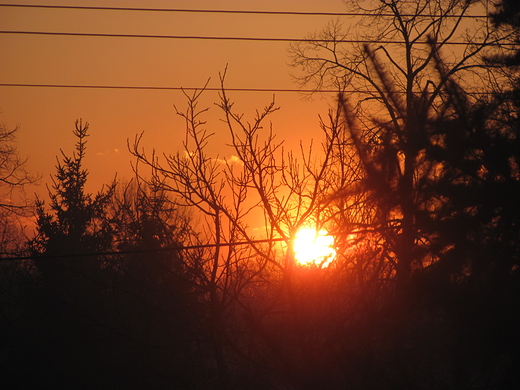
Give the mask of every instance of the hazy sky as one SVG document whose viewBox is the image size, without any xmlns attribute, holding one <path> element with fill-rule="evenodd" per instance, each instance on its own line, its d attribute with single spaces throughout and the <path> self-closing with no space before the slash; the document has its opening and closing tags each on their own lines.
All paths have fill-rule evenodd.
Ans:
<svg viewBox="0 0 520 390">
<path fill-rule="evenodd" d="M 0 83 L 191 87 L 201 87 L 211 77 L 209 87 L 218 87 L 218 74 L 228 64 L 227 87 L 232 88 L 298 88 L 289 72 L 288 42 L 257 42 L 96 37 L 51 36 L 0 34 Z M 43 174 L 42 184 L 48 183 L 61 148 L 68 154 L 72 153 L 75 141 L 72 131 L 75 119 L 82 118 L 90 123 L 90 135 L 87 152 L 86 166 L 90 171 L 91 191 L 98 190 L 101 183 L 108 183 L 118 171 L 120 177 L 130 178 L 130 155 L 127 149 L 127 140 L 144 131 L 145 145 L 161 152 L 176 153 L 184 134 L 183 120 L 175 114 L 174 104 L 181 109 L 186 105 L 181 91 L 120 90 L 19 87 L 0 86 L 0 120 L 10 128 L 19 126 L 18 148 L 21 155 L 29 157 L 29 170 Z M 332 16 L 300 16 L 80 10 L 0 7 L 0 30 L 175 35 L 301 38 L 325 26 Z M 127 0 L 123 1 L 49 0 L 11 1 L 0 3 L 163 8 L 327 12 L 344 12 L 345 8 L 341 0 L 169 0 Z M 298 93 L 276 93 L 275 99 L 281 110 L 272 116 L 273 128 L 280 138 L 288 138 L 288 147 L 296 146 L 298 140 L 319 136 L 318 114 L 325 115 L 332 98 L 316 96 L 311 100 Z M 255 110 L 260 109 L 270 102 L 273 92 L 232 92 L 228 94 L 236 103 L 237 109 L 252 119 Z M 212 104 L 219 98 L 216 92 L 207 92 L 202 103 L 212 108 L 207 116 L 209 129 L 215 129 L 220 137 L 219 109 Z M 214 149 L 222 157 L 229 157 L 230 151 L 216 142 Z M 44 186 L 38 192 L 45 193 Z"/>
</svg>

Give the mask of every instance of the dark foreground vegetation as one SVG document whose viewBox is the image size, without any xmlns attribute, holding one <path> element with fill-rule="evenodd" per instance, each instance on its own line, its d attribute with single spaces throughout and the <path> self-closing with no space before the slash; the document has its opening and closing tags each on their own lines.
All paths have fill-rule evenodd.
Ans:
<svg viewBox="0 0 520 390">
<path fill-rule="evenodd" d="M 202 90 L 186 97 L 185 151 L 166 155 L 142 150 L 139 135 L 131 148 L 136 175 L 129 183 L 111 183 L 95 194 L 85 192 L 88 173 L 83 165 L 89 125 L 77 120 L 74 132 L 78 141 L 72 155 L 62 151 L 47 201 L 37 200 L 34 207 L 1 203 L 0 316 L 0 384 L 1 388 L 170 389 L 517 389 L 520 378 L 520 167 L 518 9 L 515 2 L 504 1 L 484 28 L 466 36 L 466 49 L 449 57 L 446 43 L 458 29 L 461 18 L 477 2 L 436 0 L 420 2 L 378 2 L 370 11 L 378 24 L 371 33 L 401 42 L 396 50 L 374 44 L 341 49 L 342 29 L 335 23 L 305 44 L 292 46 L 294 65 L 303 70 L 300 82 L 338 88 L 337 108 L 321 121 L 323 136 L 321 150 L 312 149 L 298 157 L 286 152 L 265 121 L 277 108 L 271 103 L 248 123 L 235 110 L 225 91 L 223 74 L 219 106 L 228 129 L 230 158 L 226 160 L 205 154 L 212 135 L 197 104 Z M 290 242 L 297 229 L 310 223 L 327 229 L 335 238 L 337 258 L 328 268 L 297 266 Z M 31 181 L 12 145 L 14 132 L 2 127 L 0 137 L 0 174 L 3 189 L 11 191 Z M 34 213 L 37 229 L 29 240 L 21 235 L 16 222 Z M 262 220 L 262 233 L 252 233 L 251 221 Z"/>
</svg>

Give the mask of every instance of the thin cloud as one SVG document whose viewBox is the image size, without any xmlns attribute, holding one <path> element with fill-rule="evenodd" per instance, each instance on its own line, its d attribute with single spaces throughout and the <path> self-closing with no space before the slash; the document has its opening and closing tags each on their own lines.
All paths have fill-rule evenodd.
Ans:
<svg viewBox="0 0 520 390">
<path fill-rule="evenodd" d="M 96 153 L 96 156 L 104 156 L 112 154 L 118 155 L 120 154 L 120 150 L 116 148 L 112 149 L 108 149 L 103 152 L 100 152 Z"/>
<path fill-rule="evenodd" d="M 217 158 L 216 160 L 218 163 L 230 165 L 238 165 L 242 166 L 243 165 L 243 161 L 237 156 L 236 155 L 232 155 L 230 158 L 226 158 L 222 159 Z"/>
</svg>

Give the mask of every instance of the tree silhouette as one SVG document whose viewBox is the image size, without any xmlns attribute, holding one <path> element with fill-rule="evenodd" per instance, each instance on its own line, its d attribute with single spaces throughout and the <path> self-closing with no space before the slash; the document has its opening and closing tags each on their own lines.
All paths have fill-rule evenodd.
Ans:
<svg viewBox="0 0 520 390">
<path fill-rule="evenodd" d="M 29 272 L 23 264 L 5 261 L 6 255 L 23 253 L 21 252 L 26 249 L 22 218 L 30 215 L 30 206 L 24 196 L 23 189 L 27 185 L 35 182 L 38 178 L 28 173 L 25 165 L 26 161 L 20 158 L 15 146 L 17 128 L 9 130 L 5 124 L 0 123 L 0 255 L 0 331 L 4 336 L 4 342 L 0 352 L 0 361 L 5 362 L 9 360 L 11 349 L 16 347 L 10 336 L 17 332 L 17 315 L 20 311 L 20 303 L 28 277 Z M 1 369 L 0 374 L 9 372 Z"/>
<path fill-rule="evenodd" d="M 9 130 L 4 123 L 0 123 L 0 188 L 2 192 L 0 204 L 0 208 L 14 211 L 21 208 L 12 199 L 14 190 L 34 182 L 37 178 L 30 175 L 27 171 L 25 167 L 26 160 L 20 158 L 14 145 L 16 133 L 18 129 Z"/>
<path fill-rule="evenodd" d="M 186 122 L 186 138 L 183 151 L 176 154 L 147 154 L 138 146 L 142 136 L 137 137 L 132 152 L 146 166 L 151 168 L 153 180 L 165 191 L 171 193 L 179 208 L 190 208 L 193 219 L 191 238 L 196 243 L 215 246 L 185 252 L 185 264 L 201 292 L 202 330 L 213 349 L 213 357 L 219 385 L 223 388 L 241 388 L 257 385 L 274 373 L 294 384 L 309 382 L 309 387 L 328 379 L 325 360 L 320 363 L 317 351 L 324 350 L 322 335 L 332 333 L 333 324 L 327 321 L 328 316 L 352 304 L 336 297 L 332 291 L 345 281 L 345 274 L 325 271 L 313 289 L 315 297 L 301 284 L 310 275 L 295 264 L 291 241 L 294 234 L 300 227 L 309 224 L 333 228 L 332 217 L 324 212 L 328 198 L 340 184 L 356 179 L 355 173 L 340 174 L 342 168 L 333 150 L 341 144 L 343 132 L 338 123 L 340 116 L 331 111 L 327 122 L 322 123 L 325 138 L 322 145 L 323 157 L 312 149 L 298 158 L 294 153 L 286 153 L 271 128 L 266 125 L 269 116 L 277 110 L 272 101 L 249 122 L 237 112 L 224 87 L 225 74 L 220 77 L 222 87 L 219 104 L 227 129 L 231 157 L 210 156 L 207 151 L 213 134 L 206 126 L 203 116 L 206 110 L 198 107 L 201 91 L 186 96 L 188 102 L 186 111 L 177 111 Z M 309 345 L 302 341 L 315 329 L 321 327 L 319 334 Z M 318 372 L 310 368 L 318 364 L 323 367 Z M 332 361 L 331 353 L 327 353 L 326 361 Z M 326 300 L 327 304 L 321 303 L 317 295 Z M 357 206 L 345 204 L 345 210 Z M 317 268 L 308 272 L 321 271 Z"/>
<path fill-rule="evenodd" d="M 517 2 L 509 0 L 502 0 L 497 3 L 497 10 L 491 13 L 491 16 L 495 24 L 500 27 L 504 27 L 507 29 L 511 29 L 517 47 L 512 49 L 513 53 L 504 53 L 499 59 L 508 66 L 513 67 L 520 65 L 520 55 L 518 49 L 518 44 L 520 44 L 520 38 L 519 33 L 520 23 L 517 16 L 520 14 L 520 7 Z"/>
<path fill-rule="evenodd" d="M 518 356 L 506 343 L 517 345 L 518 339 L 511 330 L 518 326 L 518 311 L 512 303 L 518 292 L 518 175 L 518 140 L 516 127 L 509 118 L 518 114 L 504 97 L 492 97 L 496 85 L 489 76 L 498 69 L 487 64 L 482 56 L 492 45 L 512 36 L 497 29 L 485 29 L 481 45 L 471 44 L 479 35 L 468 36 L 468 46 L 458 57 L 448 53 L 447 44 L 457 33 L 461 16 L 467 12 L 472 2 L 376 2 L 377 28 L 363 30 L 373 39 L 402 40 L 394 51 L 391 45 L 367 45 L 343 49 L 342 39 L 346 37 L 335 23 L 307 43 L 293 46 L 294 63 L 305 71 L 300 81 L 321 86 L 328 83 L 349 91 L 349 95 L 340 92 L 339 99 L 347 134 L 345 146 L 356 153 L 336 150 L 335 154 L 346 156 L 341 163 L 359 173 L 357 180 L 341 187 L 331 198 L 331 213 L 345 227 L 343 234 L 356 234 L 361 242 L 373 242 L 372 252 L 361 272 L 368 276 L 371 268 L 376 270 L 371 284 L 385 290 L 382 301 L 372 298 L 373 318 L 365 317 L 364 321 L 379 321 L 387 326 L 373 326 L 371 338 L 364 344 L 365 360 L 363 382 L 377 373 L 382 382 L 372 383 L 381 389 L 393 382 L 397 386 L 424 387 L 432 375 L 457 388 L 466 388 L 477 382 L 489 387 L 513 384 Z M 476 75 L 489 94 L 478 98 L 467 91 L 471 77 Z M 343 204 L 361 203 L 362 214 L 350 215 L 342 210 Z M 439 344 L 429 342 L 429 333 L 438 336 Z M 504 48 L 497 47 L 487 53 L 497 53 Z M 380 364 L 393 355 L 392 363 Z M 456 357 L 457 363 L 450 362 L 450 354 Z M 504 324 L 505 333 L 499 331 L 499 324 Z M 429 329 L 426 334 L 417 329 Z M 502 81 L 498 88 L 507 87 Z"/>
<path fill-rule="evenodd" d="M 199 333 L 198 290 L 184 264 L 184 256 L 179 248 L 187 239 L 189 220 L 188 215 L 182 215 L 159 185 L 148 185 L 140 178 L 136 167 L 136 177 L 125 185 L 119 185 L 111 202 L 109 213 L 114 227 L 114 248 L 125 253 L 113 257 L 112 262 L 115 272 L 109 286 L 113 297 L 112 306 L 117 315 L 107 318 L 111 324 L 117 324 L 117 328 L 128 340 L 120 340 L 117 349 L 127 349 L 126 364 L 121 367 L 128 379 L 121 382 L 130 387 L 133 381 L 138 381 L 135 387 L 169 387 L 190 388 L 206 381 L 210 371 L 204 363 L 208 349 Z"/>
<path fill-rule="evenodd" d="M 505 363 L 502 359 L 504 354 L 516 362 L 518 358 L 508 343 L 516 345 L 518 341 L 512 330 L 518 325 L 518 311 L 512 302 L 518 297 L 518 264 L 520 252 L 518 245 L 518 198 L 520 192 L 517 162 L 519 158 L 518 139 L 514 129 L 507 126 L 502 119 L 501 97 L 488 102 L 472 103 L 456 82 L 448 77 L 444 89 L 445 103 L 440 110 L 422 112 L 423 119 L 413 138 L 397 134 L 394 126 L 374 121 L 378 125 L 380 141 L 373 142 L 356 120 L 348 103 L 343 99 L 344 114 L 357 152 L 364 168 L 362 187 L 366 192 L 365 203 L 375 210 L 371 219 L 374 229 L 382 236 L 384 245 L 397 258 L 395 266 L 397 286 L 404 289 L 387 303 L 394 301 L 393 307 L 406 309 L 382 315 L 402 326 L 404 319 L 413 323 L 416 313 L 432 316 L 431 309 L 445 311 L 456 339 L 449 344 L 458 361 L 450 380 L 459 388 L 467 387 L 471 381 L 478 380 L 490 386 L 515 382 L 516 374 L 495 377 L 496 370 L 514 370 L 515 363 Z M 415 149 L 410 186 L 403 182 L 406 164 L 400 159 L 410 157 L 410 141 Z M 399 262 L 403 261 L 403 250 L 408 251 L 412 265 L 403 285 L 399 278 Z M 403 224 L 407 213 L 413 240 L 407 241 Z M 381 69 L 381 90 L 393 89 Z M 441 59 L 434 53 L 438 71 L 443 78 L 445 69 Z M 411 356 L 404 355 L 402 364 L 412 364 Z M 395 338 L 403 329 L 390 328 Z M 453 336 L 445 333 L 441 336 L 447 340 Z M 339 193 L 348 198 L 348 190 Z M 375 58 L 374 68 L 381 67 Z M 422 335 L 415 342 L 424 342 Z"/>
<path fill-rule="evenodd" d="M 461 32 L 462 18 L 471 11 L 472 2 L 435 0 L 411 3 L 396 1 L 371 3 L 373 16 L 360 21 L 347 36 L 338 23 L 332 24 L 320 34 L 313 35 L 307 43 L 292 45 L 293 65 L 302 69 L 304 73 L 298 78 L 302 84 L 330 85 L 349 90 L 348 112 L 345 117 L 349 125 L 353 142 L 366 175 L 365 182 L 377 203 L 368 222 L 376 224 L 390 246 L 386 249 L 388 260 L 393 264 L 400 284 L 406 284 L 414 270 L 419 270 L 432 261 L 431 254 L 422 247 L 425 239 L 416 228 L 416 210 L 421 206 L 426 215 L 434 200 L 426 198 L 426 193 L 416 191 L 428 176 L 436 174 L 437 165 L 423 155 L 425 145 L 441 135 L 434 135 L 429 123 L 433 117 L 446 116 L 447 83 L 456 83 L 464 92 L 471 84 L 471 80 L 479 80 L 478 85 L 488 85 L 489 92 L 496 78 L 493 67 L 486 66 L 481 58 L 486 52 L 499 50 L 496 45 L 510 38 L 498 29 L 487 28 L 485 23 L 478 20 L 471 32 Z M 396 41 L 396 44 L 345 44 L 340 41 L 353 35 L 359 39 Z M 466 44 L 464 51 L 452 52 L 448 49 L 449 43 L 456 38 Z M 348 2 L 355 11 L 365 10 L 359 2 Z M 442 63 L 442 73 L 435 68 Z M 353 191 L 348 188 L 343 188 L 344 193 Z M 439 53 L 446 54 L 441 60 Z"/>
<path fill-rule="evenodd" d="M 23 191 L 24 187 L 37 181 L 39 177 L 31 175 L 25 168 L 26 160 L 21 159 L 14 145 L 17 129 L 9 130 L 5 124 L 0 123 L 0 222 L 0 252 L 10 253 L 20 250 L 21 243 L 23 242 L 21 229 L 19 225 L 18 216 L 27 216 L 30 208 L 27 201 L 23 197 L 16 199 L 20 194 L 19 191 Z"/>
<path fill-rule="evenodd" d="M 87 253 L 109 249 L 112 243 L 111 228 L 106 217 L 106 209 L 114 190 L 115 183 L 93 196 L 85 192 L 85 186 L 89 172 L 82 167 L 86 149 L 86 139 L 88 135 L 88 123 L 83 124 L 81 120 L 77 120 L 75 126 L 74 134 L 77 138 L 76 151 L 70 158 L 62 151 L 63 161 L 56 166 L 57 172 L 53 181 L 53 192 L 49 192 L 51 214 L 45 210 L 44 202 L 39 200 L 37 204 L 37 234 L 32 243 L 33 249 L 38 253 L 54 254 L 61 253 Z"/>
<path fill-rule="evenodd" d="M 188 219 L 179 214 L 163 191 L 156 186 L 147 187 L 138 177 L 125 187 L 112 185 L 93 196 L 85 191 L 88 172 L 83 167 L 88 124 L 77 121 L 74 133 L 78 140 L 75 153 L 70 157 L 62 152 L 64 162 L 58 163 L 49 212 L 41 201 L 37 209 L 38 235 L 30 242 L 34 255 L 34 267 L 28 264 L 28 282 L 22 289 L 18 309 L 20 316 L 10 319 L 13 323 L 5 373 L 6 382 L 21 387 L 34 387 L 41 380 L 57 388 L 74 386 L 120 388 L 190 388 L 207 382 L 210 370 L 205 364 L 208 349 L 198 332 L 198 294 L 186 271 L 180 251 L 175 249 L 185 238 Z M 120 250 L 121 254 L 104 255 L 107 250 Z"/>
<path fill-rule="evenodd" d="M 28 242 L 34 257 L 33 266 L 27 263 L 32 287 L 23 290 L 22 319 L 19 323 L 17 342 L 11 357 L 13 368 L 8 376 L 23 386 L 33 386 L 32 376 L 24 375 L 26 371 L 21 362 L 26 359 L 26 365 L 36 370 L 38 379 L 58 387 L 70 385 L 86 377 L 86 367 L 91 366 L 100 371 L 102 364 L 99 352 L 89 341 L 116 333 L 116 326 L 107 321 L 113 303 L 107 297 L 114 274 L 114 269 L 110 264 L 110 259 L 95 254 L 110 249 L 113 241 L 113 230 L 107 217 L 107 207 L 111 199 L 115 184 L 93 196 L 84 190 L 89 172 L 83 167 L 88 133 L 88 123 L 77 120 L 74 133 L 77 138 L 76 151 L 71 157 L 62 152 L 63 162 L 58 162 L 52 190 L 48 192 L 51 200 L 49 212 L 41 200 L 37 200 L 36 211 L 37 230 L 35 237 Z M 60 376 L 53 367 L 62 367 L 69 374 Z M 96 381 L 114 380 L 102 376 Z"/>
</svg>

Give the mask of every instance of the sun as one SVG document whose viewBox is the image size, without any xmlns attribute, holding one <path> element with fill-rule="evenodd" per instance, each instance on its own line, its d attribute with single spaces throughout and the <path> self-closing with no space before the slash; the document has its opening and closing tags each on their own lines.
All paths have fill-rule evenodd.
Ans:
<svg viewBox="0 0 520 390">
<path fill-rule="evenodd" d="M 334 248 L 334 237 L 328 234 L 326 230 L 322 229 L 318 231 L 317 229 L 309 227 L 305 227 L 298 230 L 293 241 L 293 246 L 296 262 L 301 265 L 308 266 L 328 267 L 336 257 L 336 252 Z"/>
</svg>

